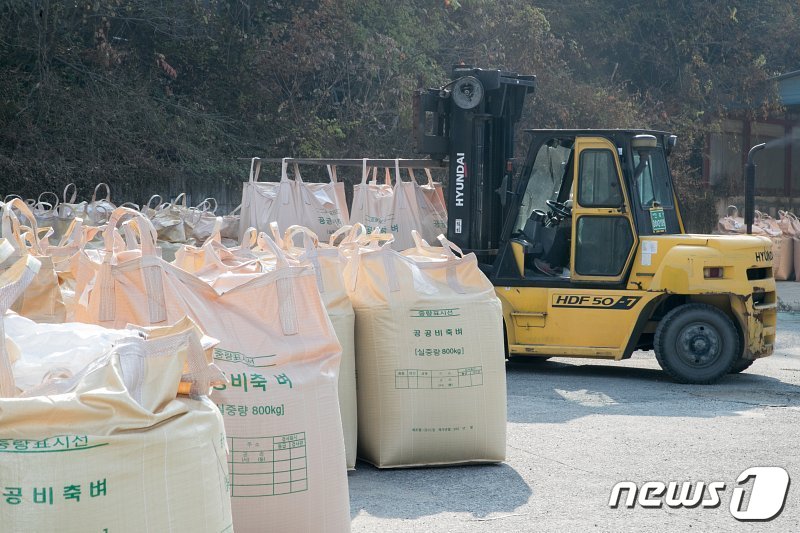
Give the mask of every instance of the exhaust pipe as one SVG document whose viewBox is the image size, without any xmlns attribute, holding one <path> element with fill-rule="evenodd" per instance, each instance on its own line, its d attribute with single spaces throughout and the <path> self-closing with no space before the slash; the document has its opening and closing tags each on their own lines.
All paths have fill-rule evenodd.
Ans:
<svg viewBox="0 0 800 533">
<path fill-rule="evenodd" d="M 755 154 L 766 147 L 766 143 L 762 143 L 752 147 L 748 154 L 745 175 L 745 211 L 744 216 L 747 234 L 752 235 L 752 226 L 754 222 L 754 214 L 755 208 L 754 204 L 755 188 L 756 166 L 754 160 Z"/>
</svg>

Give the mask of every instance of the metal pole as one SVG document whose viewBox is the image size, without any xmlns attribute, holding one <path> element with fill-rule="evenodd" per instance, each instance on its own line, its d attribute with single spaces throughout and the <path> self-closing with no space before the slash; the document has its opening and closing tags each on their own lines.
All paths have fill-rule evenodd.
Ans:
<svg viewBox="0 0 800 533">
<path fill-rule="evenodd" d="M 755 208 L 754 203 L 756 171 L 756 165 L 754 161 L 755 154 L 766 147 L 765 142 L 752 147 L 748 154 L 745 176 L 745 211 L 744 215 L 747 234 L 752 234 L 752 226 L 754 222 L 754 212 Z"/>
<path fill-rule="evenodd" d="M 361 167 L 363 164 L 363 159 L 349 158 L 286 158 L 287 163 L 294 163 L 304 165 L 324 166 L 329 165 L 343 167 Z M 404 168 L 420 169 L 429 168 L 447 168 L 448 164 L 446 160 L 422 159 L 398 159 L 399 167 Z M 371 167 L 387 167 L 394 168 L 396 159 L 382 158 L 371 159 L 367 158 L 367 165 Z M 277 158 L 255 158 L 267 163 L 280 163 L 285 159 Z M 244 161 L 251 161 L 253 158 L 237 158 Z"/>
</svg>

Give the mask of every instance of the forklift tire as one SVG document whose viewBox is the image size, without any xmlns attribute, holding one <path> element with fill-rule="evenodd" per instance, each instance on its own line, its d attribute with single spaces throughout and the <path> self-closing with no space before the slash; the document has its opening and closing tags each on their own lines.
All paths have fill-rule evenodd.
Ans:
<svg viewBox="0 0 800 533">
<path fill-rule="evenodd" d="M 733 374 L 742 372 L 750 367 L 754 362 L 754 360 L 739 358 L 734 364 L 729 373 Z"/>
<path fill-rule="evenodd" d="M 740 357 L 739 335 L 732 321 L 725 314 L 715 307 L 704 304 L 685 304 L 675 308 L 665 315 L 656 329 L 654 343 L 656 357 L 662 369 L 676 381 L 691 384 L 706 384 L 715 382 L 730 372 Z"/>
</svg>

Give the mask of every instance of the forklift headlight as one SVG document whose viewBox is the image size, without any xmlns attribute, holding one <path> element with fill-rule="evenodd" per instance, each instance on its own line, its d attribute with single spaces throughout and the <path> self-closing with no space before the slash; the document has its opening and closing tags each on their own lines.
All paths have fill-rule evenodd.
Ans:
<svg viewBox="0 0 800 533">
<path fill-rule="evenodd" d="M 724 271 L 723 267 L 704 267 L 704 277 L 707 279 L 720 279 L 724 277 Z"/>
</svg>

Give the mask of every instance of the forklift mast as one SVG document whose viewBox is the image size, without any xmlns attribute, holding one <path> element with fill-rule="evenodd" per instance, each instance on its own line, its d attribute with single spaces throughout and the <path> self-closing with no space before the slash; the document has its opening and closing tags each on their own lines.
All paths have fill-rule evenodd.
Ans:
<svg viewBox="0 0 800 533">
<path fill-rule="evenodd" d="M 512 185 L 512 165 L 515 126 L 521 115 L 526 95 L 534 91 L 535 77 L 499 70 L 488 70 L 466 66 L 455 66 L 452 72 L 452 81 L 443 87 L 417 91 L 414 96 L 415 151 L 439 160 L 449 159 L 449 166 L 446 198 L 448 211 L 448 238 L 466 252 L 471 251 L 486 261 L 496 255 L 504 219 L 503 207 Z"/>
</svg>

